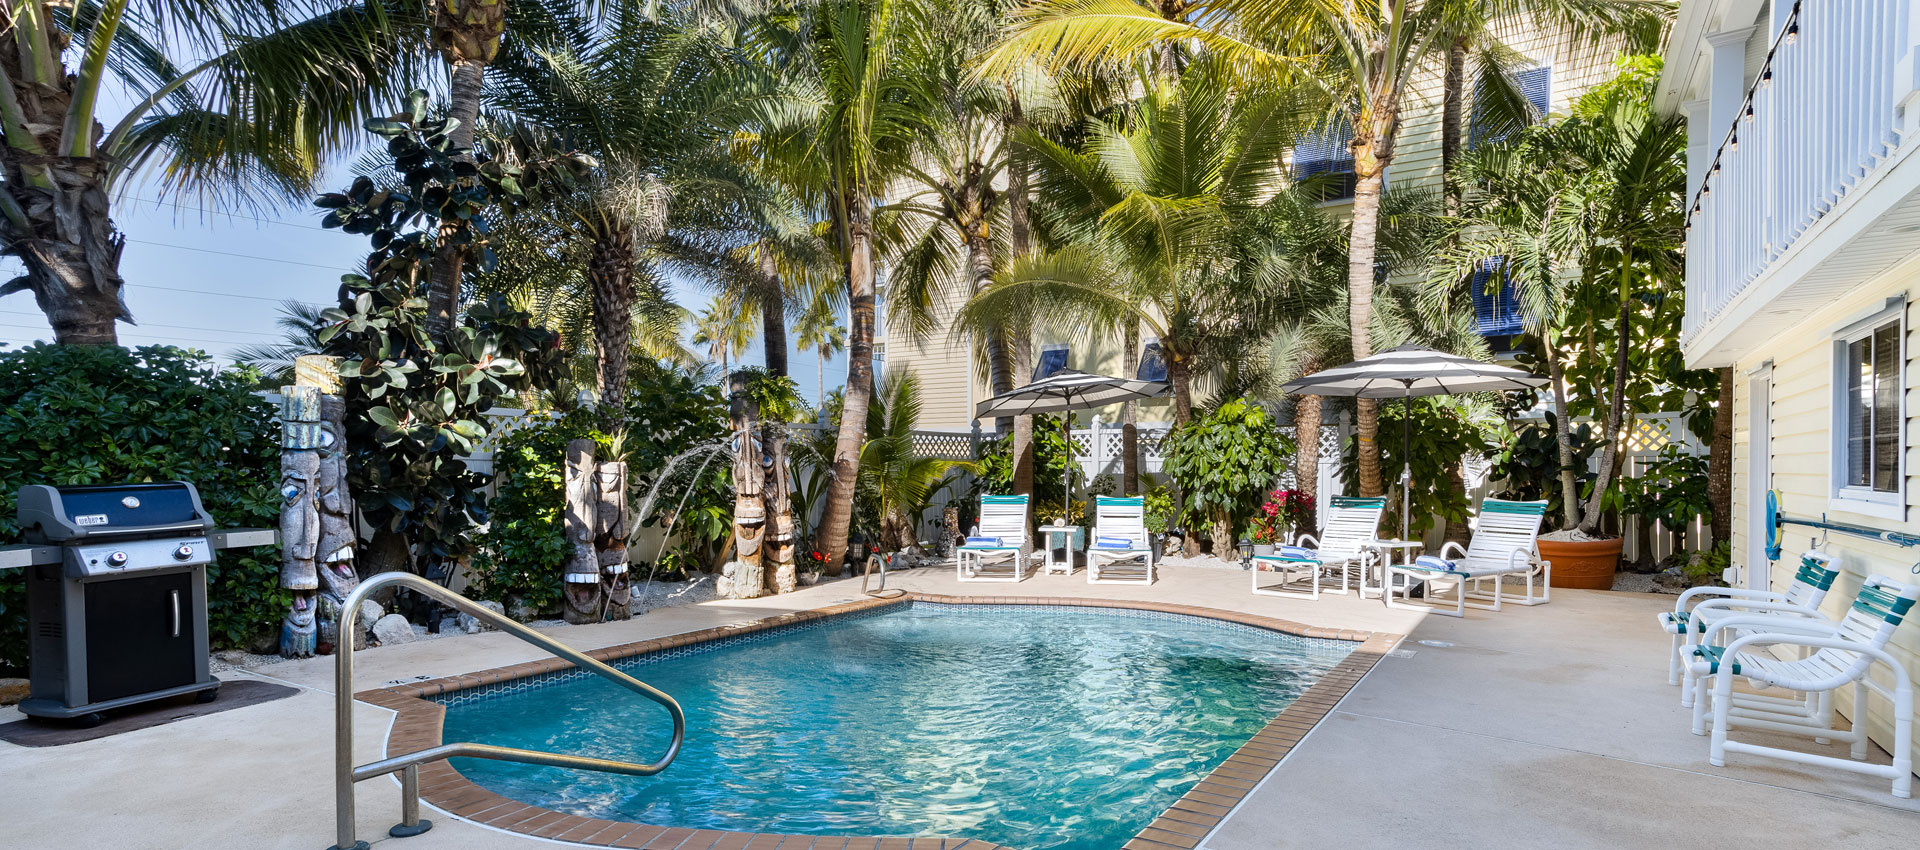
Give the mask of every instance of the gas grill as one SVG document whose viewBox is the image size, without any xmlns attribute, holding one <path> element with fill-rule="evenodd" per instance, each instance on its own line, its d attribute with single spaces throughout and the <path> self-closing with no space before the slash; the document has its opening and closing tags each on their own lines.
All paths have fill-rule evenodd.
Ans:
<svg viewBox="0 0 1920 850">
<path fill-rule="evenodd" d="M 30 716 L 98 723 L 103 711 L 153 700 L 193 694 L 201 701 L 213 700 L 220 682 L 209 674 L 205 571 L 221 538 L 190 482 L 58 487 L 39 485 L 24 487 L 18 496 L 18 522 L 29 554 L 13 562 L 27 568 L 30 641 L 30 695 L 19 707 Z"/>
</svg>

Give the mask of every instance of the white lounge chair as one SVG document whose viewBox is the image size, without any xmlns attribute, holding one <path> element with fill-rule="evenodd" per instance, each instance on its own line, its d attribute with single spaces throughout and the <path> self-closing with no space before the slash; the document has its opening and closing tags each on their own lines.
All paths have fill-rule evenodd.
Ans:
<svg viewBox="0 0 1920 850">
<path fill-rule="evenodd" d="M 1920 595 L 1920 587 L 1869 576 L 1841 622 L 1824 624 L 1764 615 L 1728 617 L 1713 625 L 1703 645 L 1688 647 L 1695 683 L 1693 732 L 1706 735 L 1706 715 L 1710 705 L 1712 718 L 1709 762 L 1724 767 L 1728 751 L 1859 772 L 1890 779 L 1894 797 L 1911 797 L 1913 688 L 1908 671 L 1885 647 Z M 1849 743 L 1851 760 L 1727 739 L 1732 728 L 1748 728 Z M 1884 696 L 1893 704 L 1890 716 L 1894 729 L 1891 766 L 1865 763 L 1868 738 L 1863 719 L 1868 714 L 1868 691 Z M 1848 730 L 1833 729 L 1832 693 L 1850 685 L 1853 689 L 1852 721 Z M 1777 687 L 1807 695 L 1802 700 L 1732 693 L 1735 676 L 1761 689 Z M 1893 686 L 1874 680 L 1870 673 L 1876 661 L 1887 666 Z M 1804 656 L 1785 661 L 1770 650 L 1774 647 L 1800 647 Z M 1720 646 L 1717 639 L 1730 632 L 1741 635 Z"/>
<path fill-rule="evenodd" d="M 1811 617 L 1826 621 L 1819 608 L 1840 571 L 1833 558 L 1815 549 L 1802 554 L 1801 563 L 1786 591 L 1739 588 L 1699 587 L 1682 592 L 1673 611 L 1660 613 L 1657 617 L 1662 629 L 1672 636 L 1672 650 L 1669 667 L 1669 684 L 1682 684 L 1685 667 L 1682 650 L 1685 646 L 1699 644 L 1712 622 L 1725 617 L 1765 612 L 1792 617 Z M 1683 690 L 1683 705 L 1691 705 L 1692 691 L 1690 687 Z"/>
<path fill-rule="evenodd" d="M 980 504 L 979 535 L 956 549 L 957 580 L 963 582 L 1017 582 L 1024 579 L 1028 552 L 1028 529 L 1029 497 L 1025 495 L 982 495 Z M 1005 562 L 1010 568 L 989 570 L 990 566 L 997 567 Z"/>
<path fill-rule="evenodd" d="M 1428 611 L 1463 618 L 1468 607 L 1499 611 L 1503 601 L 1523 605 L 1543 604 L 1549 601 L 1550 563 L 1538 557 L 1537 542 L 1547 505 L 1545 501 L 1511 501 L 1486 498 L 1472 524 L 1472 537 L 1465 548 L 1450 540 L 1443 546 L 1439 557 L 1423 556 L 1411 564 L 1386 566 L 1385 601 L 1388 607 Z M 1431 588 L 1435 583 L 1454 582 L 1458 588 L 1455 609 L 1410 603 L 1412 588 L 1422 580 Z M 1526 594 L 1514 595 L 1501 589 L 1504 577 L 1525 577 Z M 1404 579 L 1400 582 L 1403 603 L 1394 601 L 1395 576 Z M 1490 592 L 1481 587 L 1488 580 L 1495 584 Z M 1538 596 L 1534 595 L 1536 577 L 1541 588 Z M 1427 598 L 1434 599 L 1434 590 L 1428 589 Z"/>
<path fill-rule="evenodd" d="M 1144 522 L 1144 500 L 1140 497 L 1103 497 L 1096 497 L 1094 534 L 1085 551 L 1088 583 L 1128 583 L 1151 584 L 1154 579 L 1154 559 Z"/>
<path fill-rule="evenodd" d="M 1354 567 L 1358 569 L 1364 589 L 1366 572 L 1379 551 L 1367 548 L 1378 538 L 1378 527 L 1384 513 L 1385 498 L 1332 497 L 1327 519 L 1319 537 L 1304 533 L 1292 538 L 1272 556 L 1254 556 L 1252 560 L 1251 593 L 1295 598 L 1318 599 L 1322 592 L 1348 594 Z M 1340 576 L 1340 589 L 1321 590 L 1321 575 L 1328 570 L 1336 570 Z M 1262 572 L 1280 573 L 1280 584 L 1262 587 Z M 1310 590 L 1284 590 L 1303 576 L 1310 581 Z"/>
</svg>

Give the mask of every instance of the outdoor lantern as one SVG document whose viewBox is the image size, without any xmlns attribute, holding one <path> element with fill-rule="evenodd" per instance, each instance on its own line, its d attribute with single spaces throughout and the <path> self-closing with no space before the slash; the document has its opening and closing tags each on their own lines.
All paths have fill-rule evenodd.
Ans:
<svg viewBox="0 0 1920 850">
<path fill-rule="evenodd" d="M 1242 561 L 1249 561 L 1253 553 L 1253 544 L 1251 540 L 1243 537 L 1238 544 L 1239 553 Z"/>
</svg>

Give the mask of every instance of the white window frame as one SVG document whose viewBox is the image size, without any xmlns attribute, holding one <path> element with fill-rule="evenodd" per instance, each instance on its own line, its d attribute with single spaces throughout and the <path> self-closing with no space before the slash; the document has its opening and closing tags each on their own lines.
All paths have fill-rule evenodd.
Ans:
<svg viewBox="0 0 1920 850">
<path fill-rule="evenodd" d="M 1829 510 L 1904 522 L 1907 490 L 1906 469 L 1906 304 L 1903 298 L 1889 298 L 1887 305 L 1836 330 L 1832 336 L 1832 386 L 1829 422 L 1830 431 Z M 1849 474 L 1847 435 L 1848 399 L 1847 395 L 1848 347 L 1890 323 L 1896 323 L 1899 348 L 1896 358 L 1898 373 L 1896 377 L 1896 420 L 1900 444 L 1896 453 L 1896 490 L 1888 492 L 1847 484 Z"/>
</svg>

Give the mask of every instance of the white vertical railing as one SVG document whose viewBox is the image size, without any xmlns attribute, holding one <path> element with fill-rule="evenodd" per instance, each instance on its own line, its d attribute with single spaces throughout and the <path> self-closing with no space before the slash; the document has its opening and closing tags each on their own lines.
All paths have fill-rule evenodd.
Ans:
<svg viewBox="0 0 1920 850">
<path fill-rule="evenodd" d="M 1689 210 L 1687 308 L 1682 338 L 1691 337 L 1900 146 L 1899 108 L 1913 84 L 1895 79 L 1903 58 L 1920 47 L 1910 28 L 1913 0 L 1801 0 L 1795 3 L 1739 113 L 1726 132 Z"/>
</svg>

